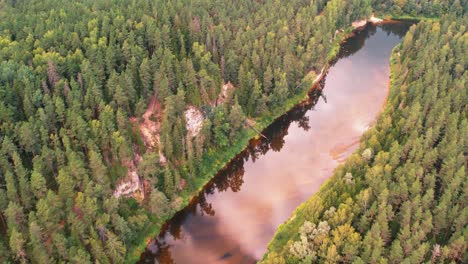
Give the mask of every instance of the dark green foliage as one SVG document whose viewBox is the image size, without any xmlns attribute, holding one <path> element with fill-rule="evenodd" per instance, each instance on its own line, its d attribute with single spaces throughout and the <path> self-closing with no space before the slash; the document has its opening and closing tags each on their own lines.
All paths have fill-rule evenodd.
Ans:
<svg viewBox="0 0 468 264">
<path fill-rule="evenodd" d="M 391 14 L 397 16 L 426 17 L 438 17 L 449 12 L 456 16 L 463 16 L 468 10 L 468 4 L 466 0 L 449 0 L 435 1 L 413 0 L 371 0 L 373 6 L 377 11 Z"/>
</svg>

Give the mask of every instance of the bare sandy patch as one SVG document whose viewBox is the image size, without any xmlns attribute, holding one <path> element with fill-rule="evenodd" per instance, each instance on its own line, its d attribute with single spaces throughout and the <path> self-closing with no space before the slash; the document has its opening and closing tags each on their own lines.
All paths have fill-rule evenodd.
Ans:
<svg viewBox="0 0 468 264">
<path fill-rule="evenodd" d="M 186 125 L 188 133 L 191 137 L 195 137 L 200 131 L 202 127 L 204 119 L 202 112 L 197 108 L 194 106 L 189 106 L 187 110 L 185 111 Z"/>
<path fill-rule="evenodd" d="M 160 144 L 160 133 L 162 114 L 163 113 L 161 104 L 157 101 L 155 96 L 152 96 L 147 109 L 141 118 L 135 117 L 130 118 L 130 122 L 138 127 L 144 143 L 147 149 L 146 151 L 154 151 L 157 147 L 159 154 L 160 162 L 165 165 L 166 159 L 161 151 Z M 134 159 L 132 160 L 123 161 L 123 165 L 127 168 L 127 176 L 119 182 L 114 192 L 115 197 L 127 196 L 132 196 L 138 199 L 144 199 L 144 187 L 138 174 L 137 169 L 138 165 L 142 158 L 139 152 L 134 148 Z"/>
</svg>

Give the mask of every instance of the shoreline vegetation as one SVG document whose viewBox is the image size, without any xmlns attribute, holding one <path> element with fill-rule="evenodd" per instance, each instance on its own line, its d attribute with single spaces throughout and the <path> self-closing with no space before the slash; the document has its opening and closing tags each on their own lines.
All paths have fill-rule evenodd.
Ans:
<svg viewBox="0 0 468 264">
<path fill-rule="evenodd" d="M 466 204 L 463 200 L 465 193 L 462 186 L 466 179 L 466 166 L 463 161 L 463 135 L 466 130 L 466 117 L 463 113 L 463 105 L 457 99 L 463 89 L 463 81 L 447 80 L 457 75 L 462 78 L 467 75 L 460 66 L 451 60 L 447 63 L 454 68 L 453 72 L 436 71 L 425 66 L 424 70 L 411 68 L 412 63 L 421 61 L 428 50 L 438 50 L 439 43 L 431 42 L 431 38 L 440 39 L 449 35 L 455 39 L 445 38 L 442 44 L 454 48 L 466 39 L 466 31 L 455 18 L 428 18 L 403 15 L 392 17 L 396 19 L 419 20 L 418 24 L 412 27 L 400 44 L 393 49 L 390 60 L 390 87 L 386 105 L 373 126 L 361 137 L 359 147 L 344 163 L 334 170 L 333 175 L 321 186 L 319 191 L 295 209 L 290 218 L 278 227 L 260 263 L 332 262 L 375 263 L 382 261 L 393 263 L 421 263 L 425 260 L 458 263 L 466 263 Z M 435 111 L 443 111 L 446 119 L 433 127 L 427 123 L 434 122 Z M 440 106 L 431 95 L 437 94 L 437 89 L 441 100 L 454 102 L 453 106 Z M 425 90 L 420 84 L 437 81 L 444 82 L 442 86 L 430 86 Z M 366 211 L 357 209 L 359 201 L 366 201 Z M 419 50 L 413 46 L 420 40 L 427 45 Z M 460 147 L 449 146 L 447 138 L 457 141 Z M 458 34 L 454 36 L 441 31 L 441 26 Z M 404 174 L 412 172 L 420 176 L 414 180 Z M 437 54 L 435 58 L 442 64 L 446 58 Z M 400 128 L 402 121 L 397 124 L 398 117 L 408 121 Z M 409 76 L 419 70 L 419 77 Z M 422 157 L 421 149 L 430 153 Z M 408 185 L 406 191 L 402 184 L 406 180 Z M 416 130 L 410 133 L 409 124 Z M 457 57 L 456 51 L 448 58 Z M 449 219 L 445 219 L 448 212 L 452 214 Z M 418 107 L 427 109 L 425 114 Z"/>
<path fill-rule="evenodd" d="M 391 17 L 377 22 L 370 19 L 366 20 L 366 25 L 355 28 L 350 26 L 343 31 L 339 32 L 334 41 L 332 48 L 327 55 L 327 64 L 324 66 L 319 74 L 314 73 L 313 77 L 309 78 L 313 81 L 307 80 L 303 81 L 299 86 L 306 84 L 310 88 L 302 89 L 300 93 L 288 99 L 282 106 L 277 108 L 275 113 L 268 115 L 257 120 L 254 126 L 255 130 L 246 126 L 242 133 L 242 137 L 236 141 L 236 144 L 221 152 L 223 155 L 216 155 L 220 153 L 211 155 L 203 160 L 209 160 L 215 166 L 203 166 L 210 167 L 196 183 L 197 189 L 190 192 L 184 192 L 180 195 L 183 199 L 180 208 L 164 218 L 164 221 L 158 221 L 151 226 L 141 244 L 133 250 L 126 262 L 127 263 L 133 263 L 140 259 L 142 253 L 151 241 L 157 237 L 164 229 L 164 225 L 180 211 L 190 205 L 193 201 L 217 175 L 242 153 L 249 145 L 251 141 L 260 137 L 259 130 L 261 133 L 281 117 L 285 115 L 295 107 L 303 103 L 309 99 L 309 94 L 314 90 L 327 75 L 330 68 L 333 64 L 334 60 L 336 60 L 342 44 L 348 39 L 353 37 L 355 33 L 364 30 L 369 24 L 378 25 L 397 21 Z M 405 21 L 414 19 L 401 18 L 397 20 Z"/>
</svg>

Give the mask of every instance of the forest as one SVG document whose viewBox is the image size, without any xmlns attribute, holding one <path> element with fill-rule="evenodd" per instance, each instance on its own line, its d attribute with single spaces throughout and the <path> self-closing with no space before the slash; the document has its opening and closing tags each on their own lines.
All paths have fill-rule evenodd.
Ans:
<svg viewBox="0 0 468 264">
<path fill-rule="evenodd" d="M 466 123 L 465 57 L 466 37 L 466 0 L 423 1 L 315 0 L 280 1 L 176 0 L 172 1 L 96 0 L 71 1 L 61 0 L 0 1 L 0 263 L 116 263 L 133 262 L 138 255 L 138 247 L 145 246 L 147 235 L 183 206 L 200 187 L 243 148 L 248 139 L 256 134 L 251 128 L 262 127 L 302 97 L 314 79 L 334 56 L 352 21 L 370 17 L 374 7 L 391 16 L 403 15 L 437 17 L 450 11 L 462 20 L 446 19 L 434 24 L 422 22 L 406 37 L 394 66 L 401 74 L 394 73 L 393 93 L 389 105 L 397 106 L 392 113 L 384 114 L 373 134 L 366 135 L 368 161 L 356 155 L 336 174 L 339 179 L 349 166 L 350 185 L 338 184 L 336 193 L 343 192 L 339 199 L 333 201 L 337 212 L 352 220 L 344 229 L 342 220 L 328 221 L 330 228 L 351 232 L 357 242 L 370 229 L 367 251 L 360 247 L 356 249 L 376 258 L 381 257 L 390 245 L 404 258 L 415 252 L 427 260 L 433 244 L 441 245 L 437 258 L 457 261 L 464 257 L 466 225 L 465 183 Z M 422 233 L 413 241 L 397 236 L 399 230 Z M 286 257 L 296 261 L 312 258 L 314 250 L 304 255 L 291 253 Z M 358 208 L 352 197 L 365 197 L 366 207 Z M 437 225 L 424 220 L 431 216 Z M 311 226 L 319 220 L 308 218 Z M 318 219 L 320 210 L 311 213 Z M 402 218 L 408 224 L 400 228 Z"/>
<path fill-rule="evenodd" d="M 393 50 L 391 62 L 391 81 L 390 94 L 386 107 L 373 128 L 364 134 L 359 149 L 336 170 L 333 176 L 314 196 L 297 208 L 292 217 L 277 230 L 262 263 L 467 263 L 467 185 L 468 179 L 466 157 L 467 149 L 468 117 L 466 80 L 468 76 L 466 70 L 467 61 L 466 50 L 468 37 L 466 16 L 452 16 L 444 15 L 437 21 L 422 21 L 412 26 L 401 44 Z"/>
<path fill-rule="evenodd" d="M 0 233 L 0 262 L 43 263 L 65 262 L 74 263 L 120 263 L 134 260 L 133 250 L 145 242 L 149 227 L 160 224 L 187 201 L 192 193 L 238 152 L 252 135 L 251 128 L 282 113 L 284 106 L 293 104 L 292 98 L 304 92 L 332 55 L 343 35 L 341 31 L 358 19 L 370 16 L 371 9 L 369 1 L 256 1 L 170 1 L 94 0 L 76 1 L 54 0 L 15 1 L 0 1 Z"/>
</svg>

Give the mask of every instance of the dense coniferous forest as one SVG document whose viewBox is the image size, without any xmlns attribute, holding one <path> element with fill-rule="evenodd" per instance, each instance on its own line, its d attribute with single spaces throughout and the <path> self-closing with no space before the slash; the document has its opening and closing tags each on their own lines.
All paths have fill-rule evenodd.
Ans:
<svg viewBox="0 0 468 264">
<path fill-rule="evenodd" d="M 417 18 L 438 18 L 444 14 L 450 13 L 455 16 L 461 16 L 466 13 L 468 6 L 466 0 L 448 0 L 440 1 L 418 0 L 400 0 L 396 1 L 392 0 L 372 0 L 372 7 L 377 11 L 389 15 L 398 17 Z"/>
<path fill-rule="evenodd" d="M 467 9 L 466 0 L 422 1 L 317 0 L 279 1 L 178 0 L 174 1 L 94 0 L 73 1 L 57 0 L 10 0 L 0 2 L 0 262 L 43 263 L 121 263 L 133 259 L 132 250 L 144 243 L 150 226 L 160 223 L 178 209 L 223 163 L 227 162 L 252 134 L 251 128 L 278 115 L 300 95 L 336 52 L 337 45 L 353 21 L 370 17 L 372 5 L 388 14 L 437 17 L 448 11 L 461 17 Z M 397 254 L 394 260 L 409 258 L 431 259 L 429 251 L 436 250 L 435 258 L 459 261 L 463 258 L 466 211 L 464 185 L 466 176 L 463 152 L 467 149 L 463 135 L 467 134 L 465 78 L 466 19 L 459 23 L 447 18 L 437 24 L 421 23 L 406 37 L 394 64 L 396 73 L 390 105 L 399 106 L 382 117 L 375 130 L 366 135 L 364 158 L 356 155 L 337 174 L 336 179 L 349 167 L 349 184 L 338 183 L 336 193 L 344 193 L 332 204 L 313 212 L 318 217 L 324 209 L 331 215 L 345 215 L 350 221 L 344 230 L 342 220 L 327 220 L 331 235 L 336 228 L 351 234 L 364 261 L 382 256 L 387 252 Z M 366 207 L 358 207 L 350 201 L 344 209 L 338 202 L 364 196 Z M 294 261 L 308 257 L 291 255 Z M 379 240 L 378 233 L 386 236 Z"/>
<path fill-rule="evenodd" d="M 309 87 L 310 81 L 327 64 L 344 33 L 339 33 L 357 19 L 370 17 L 371 4 L 368 0 L 266 1 L 187 0 L 171 1 L 95 0 L 76 1 L 54 0 L 0 1 L 0 262 L 67 263 L 121 263 L 129 259 L 130 251 L 145 241 L 149 227 L 162 221 L 178 209 L 213 171 L 223 161 L 215 158 L 220 155 L 233 156 L 232 148 L 257 123 L 277 115 L 289 100 Z"/>
<path fill-rule="evenodd" d="M 467 184 L 468 180 L 466 157 L 468 128 L 466 53 L 468 37 L 467 18 L 446 15 L 436 22 L 422 21 L 410 29 L 403 41 L 393 52 L 391 64 L 391 85 L 389 98 L 385 110 L 376 123 L 375 127 L 364 134 L 359 150 L 335 171 L 334 175 L 317 194 L 298 208 L 291 219 L 279 228 L 274 239 L 270 242 L 269 251 L 264 258 L 263 263 L 467 263 Z"/>
</svg>

